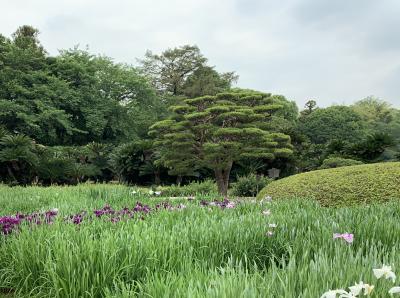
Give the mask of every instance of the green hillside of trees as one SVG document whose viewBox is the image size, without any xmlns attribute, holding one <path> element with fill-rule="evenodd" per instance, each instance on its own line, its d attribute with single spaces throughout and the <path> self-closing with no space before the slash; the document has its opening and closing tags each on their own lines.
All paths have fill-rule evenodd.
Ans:
<svg viewBox="0 0 400 298">
<path fill-rule="evenodd" d="M 116 181 L 146 185 L 180 183 L 216 177 L 220 193 L 226 193 L 227 183 L 238 176 L 253 173 L 266 176 L 270 168 L 280 169 L 282 176 L 329 167 L 353 164 L 400 160 L 400 111 L 383 100 L 373 97 L 362 99 L 349 106 L 336 105 L 324 108 L 318 107 L 318 100 L 309 100 L 300 111 L 295 102 L 283 96 L 234 87 L 239 77 L 235 72 L 220 73 L 208 61 L 197 46 L 187 45 L 167 50 L 157 54 L 147 51 L 136 66 L 114 62 L 110 57 L 96 55 L 78 48 L 62 50 L 55 56 L 48 54 L 40 42 L 38 30 L 30 26 L 20 26 L 10 38 L 0 34 L 0 181 L 12 185 L 42 184 L 74 184 L 88 180 L 101 182 Z"/>
</svg>

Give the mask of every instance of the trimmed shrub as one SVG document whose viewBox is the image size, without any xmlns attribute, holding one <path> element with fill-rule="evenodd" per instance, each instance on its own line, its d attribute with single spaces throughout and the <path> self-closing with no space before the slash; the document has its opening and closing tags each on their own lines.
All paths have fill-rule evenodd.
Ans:
<svg viewBox="0 0 400 298">
<path fill-rule="evenodd" d="M 213 180 L 207 180 L 200 182 L 193 182 L 187 185 L 181 186 L 174 185 L 156 188 L 161 191 L 163 196 L 177 197 L 182 196 L 201 195 L 214 194 L 218 194 L 217 187 Z"/>
<path fill-rule="evenodd" d="M 343 167 L 339 168 L 319 170 L 306 173 L 299 174 L 275 181 L 266 186 L 257 196 L 260 199 L 268 195 L 275 199 L 309 198 L 317 200 L 324 206 L 336 206 L 351 205 L 361 203 L 367 203 L 384 202 L 393 199 L 400 199 L 400 162 L 390 162 L 386 163 L 381 163 Z"/>
<path fill-rule="evenodd" d="M 267 177 L 263 176 L 258 176 L 254 174 L 250 174 L 246 176 L 242 176 L 237 178 L 237 182 L 232 185 L 232 195 L 236 196 L 245 197 L 253 197 L 257 195 L 259 191 L 265 187 L 271 180 Z"/>
<path fill-rule="evenodd" d="M 360 165 L 364 163 L 362 162 L 357 160 L 344 158 L 338 157 L 330 157 L 326 159 L 325 159 L 322 164 L 320 168 L 321 169 L 336 168 L 340 167 L 349 166 Z"/>
</svg>

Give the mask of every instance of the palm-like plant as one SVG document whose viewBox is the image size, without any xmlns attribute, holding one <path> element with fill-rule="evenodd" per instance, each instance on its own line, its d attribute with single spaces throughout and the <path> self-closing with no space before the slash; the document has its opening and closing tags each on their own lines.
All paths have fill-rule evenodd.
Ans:
<svg viewBox="0 0 400 298">
<path fill-rule="evenodd" d="M 88 157 L 90 164 L 91 164 L 97 167 L 100 171 L 104 171 L 109 170 L 107 171 L 111 172 L 109 161 L 109 157 L 111 153 L 112 149 L 112 145 L 106 144 L 92 142 L 92 143 L 87 144 L 86 147 L 88 150 Z"/>
<path fill-rule="evenodd" d="M 76 163 L 72 163 L 69 168 L 68 167 L 67 174 L 72 178 L 73 178 L 76 183 L 80 183 L 83 179 L 91 177 L 93 177 L 100 174 L 100 171 L 96 166 L 89 164 Z"/>
<path fill-rule="evenodd" d="M 6 163 L 7 170 L 10 177 L 13 181 L 17 181 L 27 183 L 27 181 L 33 173 L 38 163 L 38 158 L 35 149 L 36 146 L 33 140 L 28 137 L 24 135 L 4 135 L 0 140 L 0 162 Z"/>
<path fill-rule="evenodd" d="M 161 182 L 161 177 L 160 179 L 161 170 L 162 166 L 155 163 L 155 157 L 157 153 L 152 151 L 153 150 L 144 150 L 144 158 L 143 163 L 139 168 L 139 175 L 141 176 L 150 175 L 154 175 L 154 183 L 158 186 Z"/>
<path fill-rule="evenodd" d="M 7 131 L 4 127 L 0 126 L 0 139 L 7 135 Z"/>
<path fill-rule="evenodd" d="M 46 156 L 40 160 L 40 165 L 38 168 L 38 174 L 40 179 L 46 183 L 47 181 L 51 184 L 56 183 L 62 183 L 67 181 L 71 178 L 70 175 L 74 164 L 73 160 L 65 158 L 57 158 Z"/>
</svg>

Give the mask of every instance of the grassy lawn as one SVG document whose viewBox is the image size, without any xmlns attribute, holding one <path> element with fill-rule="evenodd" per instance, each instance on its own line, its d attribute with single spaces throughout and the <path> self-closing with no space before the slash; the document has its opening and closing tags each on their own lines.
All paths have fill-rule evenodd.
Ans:
<svg viewBox="0 0 400 298">
<path fill-rule="evenodd" d="M 184 198 L 163 203 L 166 199 L 133 192 L 134 188 L 114 185 L 82 185 L 74 187 L 21 187 L 11 188 L 0 186 L 0 216 L 44 211 L 57 208 L 58 212 L 50 224 L 22 224 L 9 235 L 0 235 L 0 288 L 11 288 L 17 291 L 16 297 L 289 297 L 319 297 L 329 289 L 346 288 L 360 281 L 376 285 L 371 297 L 387 297 L 388 290 L 395 284 L 388 280 L 375 278 L 372 269 L 390 264 L 395 272 L 400 273 L 400 205 L 395 202 L 377 205 L 343 208 L 324 208 L 311 201 L 301 200 L 286 200 L 258 203 L 248 201 L 236 202 L 224 205 L 201 203 L 203 199 L 211 202 L 214 197 L 198 198 L 190 201 Z M 333 239 L 333 233 L 354 233 L 354 240 L 351 244 L 340 238 Z"/>
</svg>

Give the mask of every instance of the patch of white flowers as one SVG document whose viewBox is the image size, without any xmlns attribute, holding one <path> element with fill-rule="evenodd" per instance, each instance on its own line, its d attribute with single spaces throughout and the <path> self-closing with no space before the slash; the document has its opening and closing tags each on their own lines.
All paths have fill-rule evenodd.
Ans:
<svg viewBox="0 0 400 298">
<path fill-rule="evenodd" d="M 399 294 L 400 292 L 400 286 L 395 286 L 397 287 L 393 287 L 389 290 L 389 294 L 397 294 L 395 293 Z"/>
<path fill-rule="evenodd" d="M 161 195 L 161 191 L 157 191 L 149 190 L 149 195 L 153 196 L 154 195 L 158 196 Z"/>
<path fill-rule="evenodd" d="M 153 191 L 151 188 L 148 192 L 149 195 L 152 196 L 160 196 L 162 192 L 160 191 Z M 129 193 L 133 196 L 139 195 L 141 194 L 140 190 L 133 190 Z"/>
<path fill-rule="evenodd" d="M 342 289 L 330 290 L 322 294 L 321 298 L 345 298 L 358 297 L 363 294 L 365 296 L 369 296 L 372 292 L 374 288 L 374 285 L 370 285 L 361 281 L 353 286 L 348 287 L 349 291 Z M 392 266 L 383 265 L 381 268 L 373 269 L 374 276 L 378 279 L 384 278 L 385 279 L 391 279 L 393 283 L 397 279 L 395 274 L 392 270 Z M 400 286 L 395 286 L 390 289 L 389 292 L 390 295 L 396 294 L 400 294 Z"/>
<path fill-rule="evenodd" d="M 272 197 L 270 196 L 266 196 L 261 200 L 260 201 L 260 205 L 262 205 L 266 203 L 271 203 L 272 201 Z"/>
<path fill-rule="evenodd" d="M 330 290 L 324 293 L 321 297 L 322 298 L 335 298 L 338 296 L 336 295 L 341 295 L 340 297 L 342 297 L 342 295 L 346 294 L 348 294 L 345 290 L 341 289 L 338 289 L 334 290 Z"/>
<path fill-rule="evenodd" d="M 392 279 L 393 282 L 395 282 L 396 276 L 395 274 L 392 270 L 391 266 L 389 266 L 383 265 L 382 268 L 378 269 L 373 269 L 373 272 L 376 278 L 379 279 L 383 277 L 383 278 L 388 279 Z"/>
</svg>

